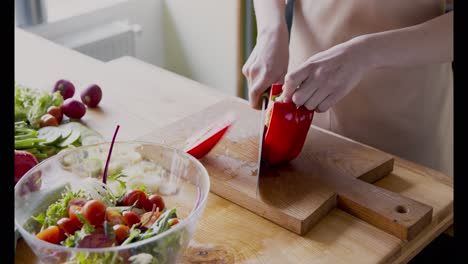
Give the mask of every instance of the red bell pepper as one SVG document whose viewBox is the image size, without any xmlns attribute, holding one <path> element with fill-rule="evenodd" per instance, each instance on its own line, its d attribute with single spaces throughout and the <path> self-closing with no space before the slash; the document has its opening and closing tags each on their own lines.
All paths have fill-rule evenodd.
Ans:
<svg viewBox="0 0 468 264">
<path fill-rule="evenodd" d="M 271 165 L 275 165 L 289 162 L 297 157 L 301 151 L 305 142 L 314 114 L 314 110 L 309 110 L 302 106 L 298 108 L 291 102 L 286 103 L 281 100 L 282 84 L 274 84 L 271 86 L 270 99 L 270 105 L 268 109 L 262 153 L 262 159 Z"/>
<path fill-rule="evenodd" d="M 185 151 L 196 158 L 200 159 L 207 155 L 222 138 L 224 135 L 237 119 L 237 114 L 229 111 L 226 115 L 209 126 L 201 130 L 196 134 L 189 138 L 186 143 Z"/>
</svg>

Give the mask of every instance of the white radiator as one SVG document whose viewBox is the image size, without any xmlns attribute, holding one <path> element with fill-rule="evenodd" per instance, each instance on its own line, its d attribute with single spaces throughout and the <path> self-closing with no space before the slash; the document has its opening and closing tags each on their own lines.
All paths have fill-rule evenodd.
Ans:
<svg viewBox="0 0 468 264">
<path fill-rule="evenodd" d="M 136 56 L 136 39 L 141 30 L 140 25 L 132 25 L 127 22 L 129 21 L 117 21 L 111 23 L 97 26 L 75 32 L 68 33 L 54 38 L 53 41 L 64 46 L 68 47 L 105 62 L 124 56 Z"/>
</svg>

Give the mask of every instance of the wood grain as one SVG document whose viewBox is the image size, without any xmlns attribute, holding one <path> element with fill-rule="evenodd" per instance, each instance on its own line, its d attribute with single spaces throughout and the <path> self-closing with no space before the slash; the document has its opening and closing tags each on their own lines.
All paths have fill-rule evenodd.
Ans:
<svg viewBox="0 0 468 264">
<path fill-rule="evenodd" d="M 185 141 L 197 131 L 208 126 L 225 113 L 233 112 L 238 116 L 238 120 L 214 149 L 201 161 L 210 173 L 212 183 L 211 188 L 213 192 L 278 224 L 300 235 L 304 234 L 336 206 L 406 241 L 415 237 L 425 226 L 431 222 L 432 208 L 407 198 L 364 182 L 368 181 L 373 182 L 389 174 L 393 168 L 393 157 L 378 150 L 366 147 L 349 140 L 345 140 L 319 129 L 311 128 L 303 150 L 299 156 L 289 164 L 275 167 L 262 168 L 257 197 L 257 172 L 260 112 L 250 108 L 245 101 L 234 99 L 226 99 L 203 110 L 155 131 L 140 139 L 166 144 L 185 150 Z"/>
</svg>

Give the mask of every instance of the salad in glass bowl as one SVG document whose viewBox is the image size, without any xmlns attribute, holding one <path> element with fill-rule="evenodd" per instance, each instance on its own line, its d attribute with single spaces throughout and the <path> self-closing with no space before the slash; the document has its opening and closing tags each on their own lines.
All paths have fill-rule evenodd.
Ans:
<svg viewBox="0 0 468 264">
<path fill-rule="evenodd" d="M 47 263 L 176 263 L 186 247 L 204 210 L 209 190 L 209 179 L 207 171 L 198 160 L 184 152 L 161 145 L 141 142 L 116 142 L 106 170 L 106 162 L 109 152 L 109 142 L 73 149 L 59 154 L 42 162 L 28 172 L 15 186 L 15 225 L 23 238 L 42 262 Z"/>
</svg>

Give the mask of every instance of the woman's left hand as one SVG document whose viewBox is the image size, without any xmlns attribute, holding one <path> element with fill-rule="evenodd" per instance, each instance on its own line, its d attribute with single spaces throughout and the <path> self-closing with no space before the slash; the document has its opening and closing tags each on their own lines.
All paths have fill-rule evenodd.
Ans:
<svg viewBox="0 0 468 264">
<path fill-rule="evenodd" d="M 319 112 L 325 112 L 351 91 L 361 80 L 365 72 L 371 68 L 370 58 L 364 46 L 364 42 L 358 37 L 335 46 L 327 50 L 318 53 L 312 56 L 296 69 L 291 71 L 286 74 L 285 79 L 283 96 L 286 101 L 292 101 L 298 107 L 304 105 L 307 109 Z"/>
</svg>

